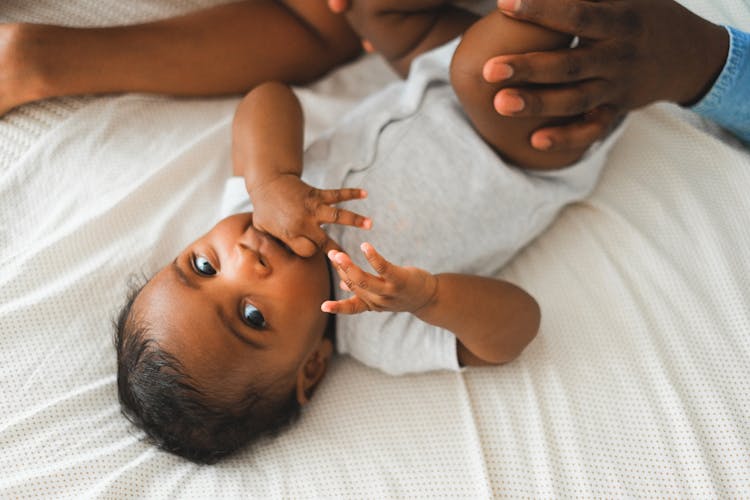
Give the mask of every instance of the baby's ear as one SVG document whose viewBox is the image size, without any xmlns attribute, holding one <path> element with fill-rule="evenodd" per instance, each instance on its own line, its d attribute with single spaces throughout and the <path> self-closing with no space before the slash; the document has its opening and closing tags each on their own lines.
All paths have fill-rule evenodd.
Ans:
<svg viewBox="0 0 750 500">
<path fill-rule="evenodd" d="M 326 338 L 322 338 L 314 350 L 309 355 L 300 368 L 297 373 L 296 393 L 299 404 L 303 405 L 307 404 L 320 381 L 322 380 L 326 372 L 328 363 L 333 353 L 333 346 L 330 340 Z"/>
</svg>

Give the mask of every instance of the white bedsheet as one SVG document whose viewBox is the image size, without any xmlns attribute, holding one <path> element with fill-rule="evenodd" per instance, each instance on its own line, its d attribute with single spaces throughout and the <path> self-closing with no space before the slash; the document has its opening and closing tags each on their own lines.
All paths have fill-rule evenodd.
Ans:
<svg viewBox="0 0 750 500">
<path fill-rule="evenodd" d="M 236 99 L 182 100 L 144 96 L 72 98 L 25 106 L 0 123 L 0 497 L 243 497 L 418 496 L 443 497 L 534 496 L 726 497 L 750 495 L 750 159 L 747 149 L 704 132 L 701 121 L 671 106 L 659 105 L 635 114 L 614 150 L 601 184 L 590 199 L 567 209 L 553 227 L 519 256 L 502 274 L 531 291 L 542 304 L 543 321 L 540 335 L 518 361 L 503 367 L 393 378 L 343 358 L 338 361 L 299 424 L 279 438 L 212 467 L 199 467 L 151 448 L 118 412 L 110 322 L 123 298 L 129 273 L 152 273 L 218 217 L 217 199 L 229 173 L 229 125 Z M 102 2 L 70 1 L 63 10 L 52 0 L 29 3 L 18 0 L 0 5 L 0 19 L 27 19 L 88 24 L 148 18 L 212 2 L 135 2 L 88 10 Z M 319 131 L 359 96 L 393 77 L 371 56 L 302 92 L 310 135 Z M 713 19 L 750 28 L 749 3 L 694 1 L 687 4 Z"/>
</svg>

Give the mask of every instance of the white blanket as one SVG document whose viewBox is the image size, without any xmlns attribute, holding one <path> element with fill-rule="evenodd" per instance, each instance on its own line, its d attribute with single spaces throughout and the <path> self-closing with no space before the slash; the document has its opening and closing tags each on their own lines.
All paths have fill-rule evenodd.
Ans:
<svg viewBox="0 0 750 500">
<path fill-rule="evenodd" d="M 219 217 L 218 200 L 229 172 L 229 124 L 237 98 L 184 100 L 142 96 L 89 99 L 73 98 L 26 106 L 0 123 L 0 496 L 212 497 L 409 496 L 442 497 L 535 496 L 747 496 L 750 492 L 750 195 L 750 156 L 747 149 L 707 133 L 699 119 L 672 106 L 660 105 L 635 114 L 614 150 L 600 185 L 590 199 L 567 209 L 553 227 L 512 262 L 502 275 L 526 287 L 542 303 L 542 332 L 518 361 L 504 367 L 392 378 L 344 358 L 338 361 L 299 424 L 277 439 L 212 467 L 199 467 L 149 447 L 118 412 L 111 321 L 123 299 L 129 274 L 150 274 Z M 393 77 L 375 57 L 368 57 L 301 92 L 311 138 L 359 97 Z M 86 1 L 70 1 L 57 19 L 56 2 L 18 2 L 0 6 L 0 18 L 93 23 Z M 750 4 L 696 0 L 688 4 L 710 18 L 750 28 Z M 97 11 L 110 23 L 170 13 L 158 2 L 143 0 Z M 206 2 L 185 2 L 179 8 L 193 8 Z"/>
</svg>

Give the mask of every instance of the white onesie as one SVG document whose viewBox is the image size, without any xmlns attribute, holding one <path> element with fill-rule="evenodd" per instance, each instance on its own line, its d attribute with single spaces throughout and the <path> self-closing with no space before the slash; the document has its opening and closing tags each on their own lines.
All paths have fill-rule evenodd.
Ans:
<svg viewBox="0 0 750 500">
<path fill-rule="evenodd" d="M 509 166 L 474 132 L 449 83 L 449 63 L 459 40 L 455 40 L 415 59 L 407 81 L 394 83 L 361 103 L 329 132 L 309 146 L 305 153 L 304 180 L 319 188 L 357 187 L 367 189 L 369 198 L 342 205 L 374 220 L 370 231 L 335 225 L 328 228 L 329 235 L 365 270 L 373 272 L 359 250 L 360 242 L 369 241 L 384 257 L 395 264 L 421 267 L 433 273 L 456 272 L 493 277 L 524 246 L 542 232 L 553 220 L 563 206 L 587 196 L 595 186 L 615 134 L 592 149 L 575 166 L 549 173 L 533 173 Z M 337 316 L 337 350 L 392 375 L 442 369 L 459 370 L 455 337 L 450 332 L 424 323 L 408 313 L 367 313 Z M 347 295 L 336 287 L 337 299 Z"/>
</svg>

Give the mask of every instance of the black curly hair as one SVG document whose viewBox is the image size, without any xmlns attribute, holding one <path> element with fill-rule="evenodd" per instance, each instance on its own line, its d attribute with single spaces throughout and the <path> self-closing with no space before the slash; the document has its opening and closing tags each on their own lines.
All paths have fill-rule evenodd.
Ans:
<svg viewBox="0 0 750 500">
<path fill-rule="evenodd" d="M 275 435 L 299 418 L 301 408 L 294 391 L 281 395 L 269 394 L 269 389 L 252 386 L 247 387 L 241 400 L 231 405 L 212 400 L 210 396 L 201 391 L 184 371 L 180 361 L 164 349 L 148 334 L 149 326 L 138 321 L 130 311 L 143 285 L 132 289 L 115 323 L 115 345 L 117 353 L 117 384 L 119 400 L 125 417 L 146 433 L 147 439 L 162 449 L 201 464 L 211 464 L 262 437 Z M 331 315 L 326 330 L 326 336 L 330 337 L 334 328 Z"/>
</svg>

